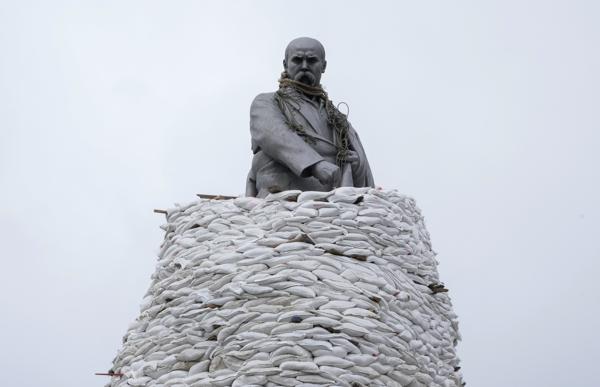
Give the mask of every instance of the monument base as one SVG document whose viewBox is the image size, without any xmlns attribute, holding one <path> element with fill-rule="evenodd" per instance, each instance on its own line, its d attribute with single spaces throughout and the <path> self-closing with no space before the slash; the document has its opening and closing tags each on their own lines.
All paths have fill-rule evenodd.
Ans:
<svg viewBox="0 0 600 387">
<path fill-rule="evenodd" d="M 365 188 L 340 188 L 330 192 L 286 191 L 260 199 L 250 197 L 225 200 L 201 200 L 168 210 L 165 238 L 151 285 L 143 302 L 140 315 L 129 327 L 111 371 L 123 375 L 113 377 L 108 386 L 190 386 L 462 386 L 455 346 L 459 338 L 456 317 L 445 289 L 438 279 L 435 256 L 420 212 L 412 199 L 394 192 Z"/>
</svg>

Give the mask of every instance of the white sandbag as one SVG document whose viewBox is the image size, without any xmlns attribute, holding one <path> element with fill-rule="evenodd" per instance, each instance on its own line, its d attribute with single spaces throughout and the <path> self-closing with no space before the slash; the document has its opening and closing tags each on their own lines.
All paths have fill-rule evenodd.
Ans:
<svg viewBox="0 0 600 387">
<path fill-rule="evenodd" d="M 434 293 L 430 285 L 440 286 L 437 264 L 422 217 L 413 200 L 392 191 L 346 187 L 329 192 L 288 191 L 269 195 L 266 199 L 242 198 L 227 200 L 202 200 L 168 209 L 166 234 L 150 287 L 140 307 L 140 315 L 128 328 L 122 348 L 114 360 L 112 370 L 125 374 L 120 378 L 110 378 L 109 387 L 141 386 L 152 387 L 249 386 L 284 386 L 349 385 L 459 387 L 462 383 L 455 346 L 459 339 L 457 319 L 447 293 Z"/>
</svg>

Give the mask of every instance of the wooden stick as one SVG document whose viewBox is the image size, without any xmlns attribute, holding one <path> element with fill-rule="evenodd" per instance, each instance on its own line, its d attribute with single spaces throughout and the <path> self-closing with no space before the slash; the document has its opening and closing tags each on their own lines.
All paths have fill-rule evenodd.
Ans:
<svg viewBox="0 0 600 387">
<path fill-rule="evenodd" d="M 224 200 L 235 199 L 238 197 L 236 196 L 219 195 L 205 194 L 197 194 L 198 197 L 202 199 L 217 200 Z M 153 212 L 156 213 L 168 215 L 168 213 L 166 210 L 158 209 L 154 209 Z"/>
<path fill-rule="evenodd" d="M 108 373 L 95 373 L 95 375 L 100 376 L 116 376 L 121 377 L 125 374 L 119 373 L 110 372 Z"/>
<path fill-rule="evenodd" d="M 234 199 L 238 197 L 234 196 L 218 195 L 204 194 L 197 194 L 198 197 L 202 199 L 224 200 Z"/>
<path fill-rule="evenodd" d="M 432 290 L 433 294 L 441 293 L 444 292 L 448 292 L 448 289 L 445 288 L 443 284 L 438 284 L 434 283 L 427 286 Z"/>
</svg>

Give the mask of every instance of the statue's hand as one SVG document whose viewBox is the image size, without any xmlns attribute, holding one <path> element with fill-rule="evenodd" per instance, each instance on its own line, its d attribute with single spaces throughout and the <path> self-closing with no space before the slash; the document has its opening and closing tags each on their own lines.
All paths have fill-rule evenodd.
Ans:
<svg viewBox="0 0 600 387">
<path fill-rule="evenodd" d="M 346 157 L 346 162 L 347 162 L 354 165 L 358 164 L 360 160 L 358 153 L 355 151 L 349 150 Z"/>
<path fill-rule="evenodd" d="M 312 175 L 318 179 L 322 185 L 331 186 L 340 181 L 341 177 L 341 173 L 340 168 L 336 165 L 327 161 L 323 160 L 315 164 L 312 168 Z"/>
</svg>

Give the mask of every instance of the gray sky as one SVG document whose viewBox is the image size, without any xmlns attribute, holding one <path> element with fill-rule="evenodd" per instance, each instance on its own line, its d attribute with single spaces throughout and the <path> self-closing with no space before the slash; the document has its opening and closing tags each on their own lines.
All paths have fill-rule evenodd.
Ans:
<svg viewBox="0 0 600 387">
<path fill-rule="evenodd" d="M 250 159 L 248 112 L 254 94 L 275 89 L 285 45 L 293 38 L 306 35 L 320 39 L 327 49 L 328 69 L 322 80 L 334 101 L 349 103 L 351 121 L 362 137 L 378 185 L 414 196 L 425 216 L 440 263 L 439 270 L 460 317 L 463 342 L 458 346 L 465 377 L 470 386 L 599 386 L 598 359 L 600 237 L 600 106 L 600 3 L 596 1 L 501 1 L 326 1 L 36 1 L 0 1 L 0 232 L 2 275 L 0 298 L 0 369 L 4 386 L 101 387 L 107 380 L 92 373 L 107 370 L 149 284 L 163 232 L 158 227 L 165 219 L 151 210 L 193 200 L 196 193 L 242 194 Z"/>
</svg>

